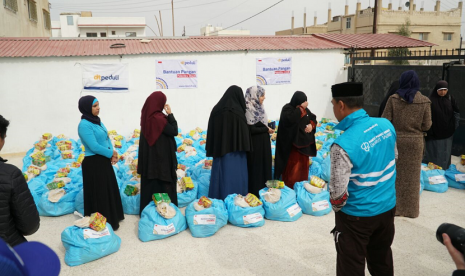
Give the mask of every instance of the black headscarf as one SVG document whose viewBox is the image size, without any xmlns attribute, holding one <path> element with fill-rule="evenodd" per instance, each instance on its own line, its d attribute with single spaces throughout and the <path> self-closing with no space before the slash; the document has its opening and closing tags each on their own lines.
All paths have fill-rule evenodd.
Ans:
<svg viewBox="0 0 465 276">
<path fill-rule="evenodd" d="M 246 110 L 245 98 L 242 89 L 239 87 L 234 85 L 229 87 L 220 100 L 215 106 L 211 112 L 208 124 L 206 150 L 208 157 L 221 157 L 231 152 L 240 151 L 251 151 L 251 138 L 245 114 Z"/>
<path fill-rule="evenodd" d="M 437 139 L 445 139 L 450 137 L 454 134 L 455 130 L 455 126 L 454 105 L 448 91 L 445 96 L 440 96 L 437 92 L 438 89 L 444 88 L 448 89 L 448 83 L 442 80 L 438 82 L 433 90 L 430 95 L 431 104 L 432 122 L 432 126 L 428 133 L 428 138 Z"/>
<path fill-rule="evenodd" d="M 379 117 L 382 117 L 385 107 L 390 96 L 394 95 L 399 88 L 400 84 L 400 83 L 398 80 L 393 82 L 392 83 L 384 99 L 380 105 L 379 112 Z"/>
<path fill-rule="evenodd" d="M 301 109 L 296 107 L 308 100 L 304 92 L 298 91 L 294 93 L 294 94 L 290 102 L 284 106 L 281 112 L 278 129 L 275 159 L 275 179 L 279 179 L 286 166 L 293 146 L 295 146 L 299 151 L 301 153 L 308 156 L 316 156 L 316 147 L 314 134 L 316 130 L 316 116 L 306 107 L 304 116 L 302 116 Z M 305 130 L 306 126 L 312 122 L 313 121 L 314 128 L 311 133 L 306 133 Z"/>
<path fill-rule="evenodd" d="M 79 109 L 82 114 L 81 119 L 85 119 L 90 122 L 94 124 L 100 125 L 101 122 L 99 117 L 92 114 L 92 109 L 93 103 L 96 98 L 94 96 L 88 95 L 87 96 L 81 97 L 78 105 Z"/>
</svg>

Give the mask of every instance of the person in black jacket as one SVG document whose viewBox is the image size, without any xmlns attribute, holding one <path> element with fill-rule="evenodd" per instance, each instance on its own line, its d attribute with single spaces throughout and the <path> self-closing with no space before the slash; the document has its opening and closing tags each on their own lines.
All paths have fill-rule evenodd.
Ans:
<svg viewBox="0 0 465 276">
<path fill-rule="evenodd" d="M 253 150 L 247 153 L 248 169 L 248 192 L 258 196 L 260 190 L 266 186 L 265 184 L 267 180 L 271 180 L 272 164 L 272 159 L 270 138 L 269 134 L 274 133 L 274 129 L 268 128 L 268 118 L 263 105 L 265 98 L 265 89 L 260 86 L 253 86 L 247 89 L 245 97 L 246 107 L 246 117 L 249 127 L 252 139 L 252 148 Z"/>
<path fill-rule="evenodd" d="M 169 105 L 166 102 L 166 95 L 159 91 L 155 91 L 146 100 L 141 112 L 141 131 L 139 147 L 138 164 L 137 172 L 141 175 L 140 215 L 143 210 L 150 202 L 154 193 L 167 193 L 174 205 L 178 206 L 176 185 L 177 179 L 176 171 L 177 167 L 176 148 L 176 143 L 174 137 L 178 135 L 178 125 Z M 168 115 L 163 114 L 163 109 Z"/>
<path fill-rule="evenodd" d="M 452 243 L 450 238 L 447 234 L 443 233 L 442 235 L 444 244 L 446 247 L 457 268 L 457 270 L 453 272 L 452 276 L 464 276 L 465 274 L 465 258 L 463 254 L 463 253 L 456 249 Z"/>
<path fill-rule="evenodd" d="M 40 220 L 36 205 L 31 194 L 26 181 L 21 171 L 16 167 L 10 164 L 6 164 L 7 160 L 0 158 L 0 237 L 12 247 L 27 241 L 24 237 L 25 236 L 34 234 L 39 228 Z M 0 115 L 0 152 L 5 143 L 6 134 L 9 123 L 4 117 Z"/>
</svg>

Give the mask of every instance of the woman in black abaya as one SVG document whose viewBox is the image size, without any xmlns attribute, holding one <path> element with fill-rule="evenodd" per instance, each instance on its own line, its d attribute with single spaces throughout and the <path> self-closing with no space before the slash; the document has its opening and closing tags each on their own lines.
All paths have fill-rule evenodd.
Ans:
<svg viewBox="0 0 465 276">
<path fill-rule="evenodd" d="M 234 85 L 228 88 L 228 89 L 212 111 L 209 119 L 206 146 L 206 152 L 208 157 L 213 157 L 213 161 L 209 193 L 209 197 L 223 200 L 230 194 L 235 193 L 245 195 L 248 191 L 248 185 L 247 154 L 251 149 L 251 138 L 245 115 L 246 107 L 243 91 L 240 87 Z"/>
</svg>

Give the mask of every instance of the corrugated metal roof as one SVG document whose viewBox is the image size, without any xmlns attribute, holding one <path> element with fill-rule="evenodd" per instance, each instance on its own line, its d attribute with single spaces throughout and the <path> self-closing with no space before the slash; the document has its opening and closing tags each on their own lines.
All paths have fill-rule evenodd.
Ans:
<svg viewBox="0 0 465 276">
<path fill-rule="evenodd" d="M 424 47 L 435 46 L 435 44 L 393 34 L 316 34 L 303 36 L 255 36 L 233 37 L 206 37 L 168 38 L 136 38 L 132 39 L 108 38 L 95 39 L 91 38 L 28 38 L 22 37 L 0 38 L 0 57 L 51 57 L 84 56 L 125 55 L 148 54 L 186 53 L 205 52 L 258 50 L 307 50 L 330 49 L 339 49 L 355 47 L 359 49 L 369 49 L 374 48 L 378 49 L 408 47 Z M 115 44 L 124 44 L 125 48 L 109 48 Z M 141 40 L 151 40 L 147 43 L 140 42 Z"/>
<path fill-rule="evenodd" d="M 345 48 L 368 49 L 376 49 L 399 48 L 406 48 L 425 47 L 438 46 L 432 43 L 394 34 L 326 34 L 314 34 L 314 36 L 333 42 L 342 44 L 348 46 Z"/>
<path fill-rule="evenodd" d="M 0 38 L 0 57 L 50 57 L 83 56 L 118 55 L 149 54 L 184 53 L 203 52 L 233 51 L 252 50 L 301 50 L 324 49 L 341 49 L 346 48 L 342 45 L 326 40 L 311 36 L 290 37 L 282 36 L 251 36 L 247 37 L 199 37 L 177 38 L 147 38 L 125 39 L 114 39 L 110 38 L 102 39 L 72 38 L 63 39 L 47 38 Z M 109 48 L 115 44 L 124 44 L 125 48 Z M 152 41 L 145 43 L 140 41 L 147 39 Z"/>
</svg>

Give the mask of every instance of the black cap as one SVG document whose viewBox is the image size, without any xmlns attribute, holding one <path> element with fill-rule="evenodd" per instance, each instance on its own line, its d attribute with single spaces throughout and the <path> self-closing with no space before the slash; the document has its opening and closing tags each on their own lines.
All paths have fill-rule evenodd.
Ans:
<svg viewBox="0 0 465 276">
<path fill-rule="evenodd" d="M 359 82 L 344 82 L 346 83 L 342 83 L 336 84 L 331 87 L 332 93 L 332 97 L 335 98 L 346 97 L 350 97 L 363 96 L 363 83 Z"/>
</svg>

